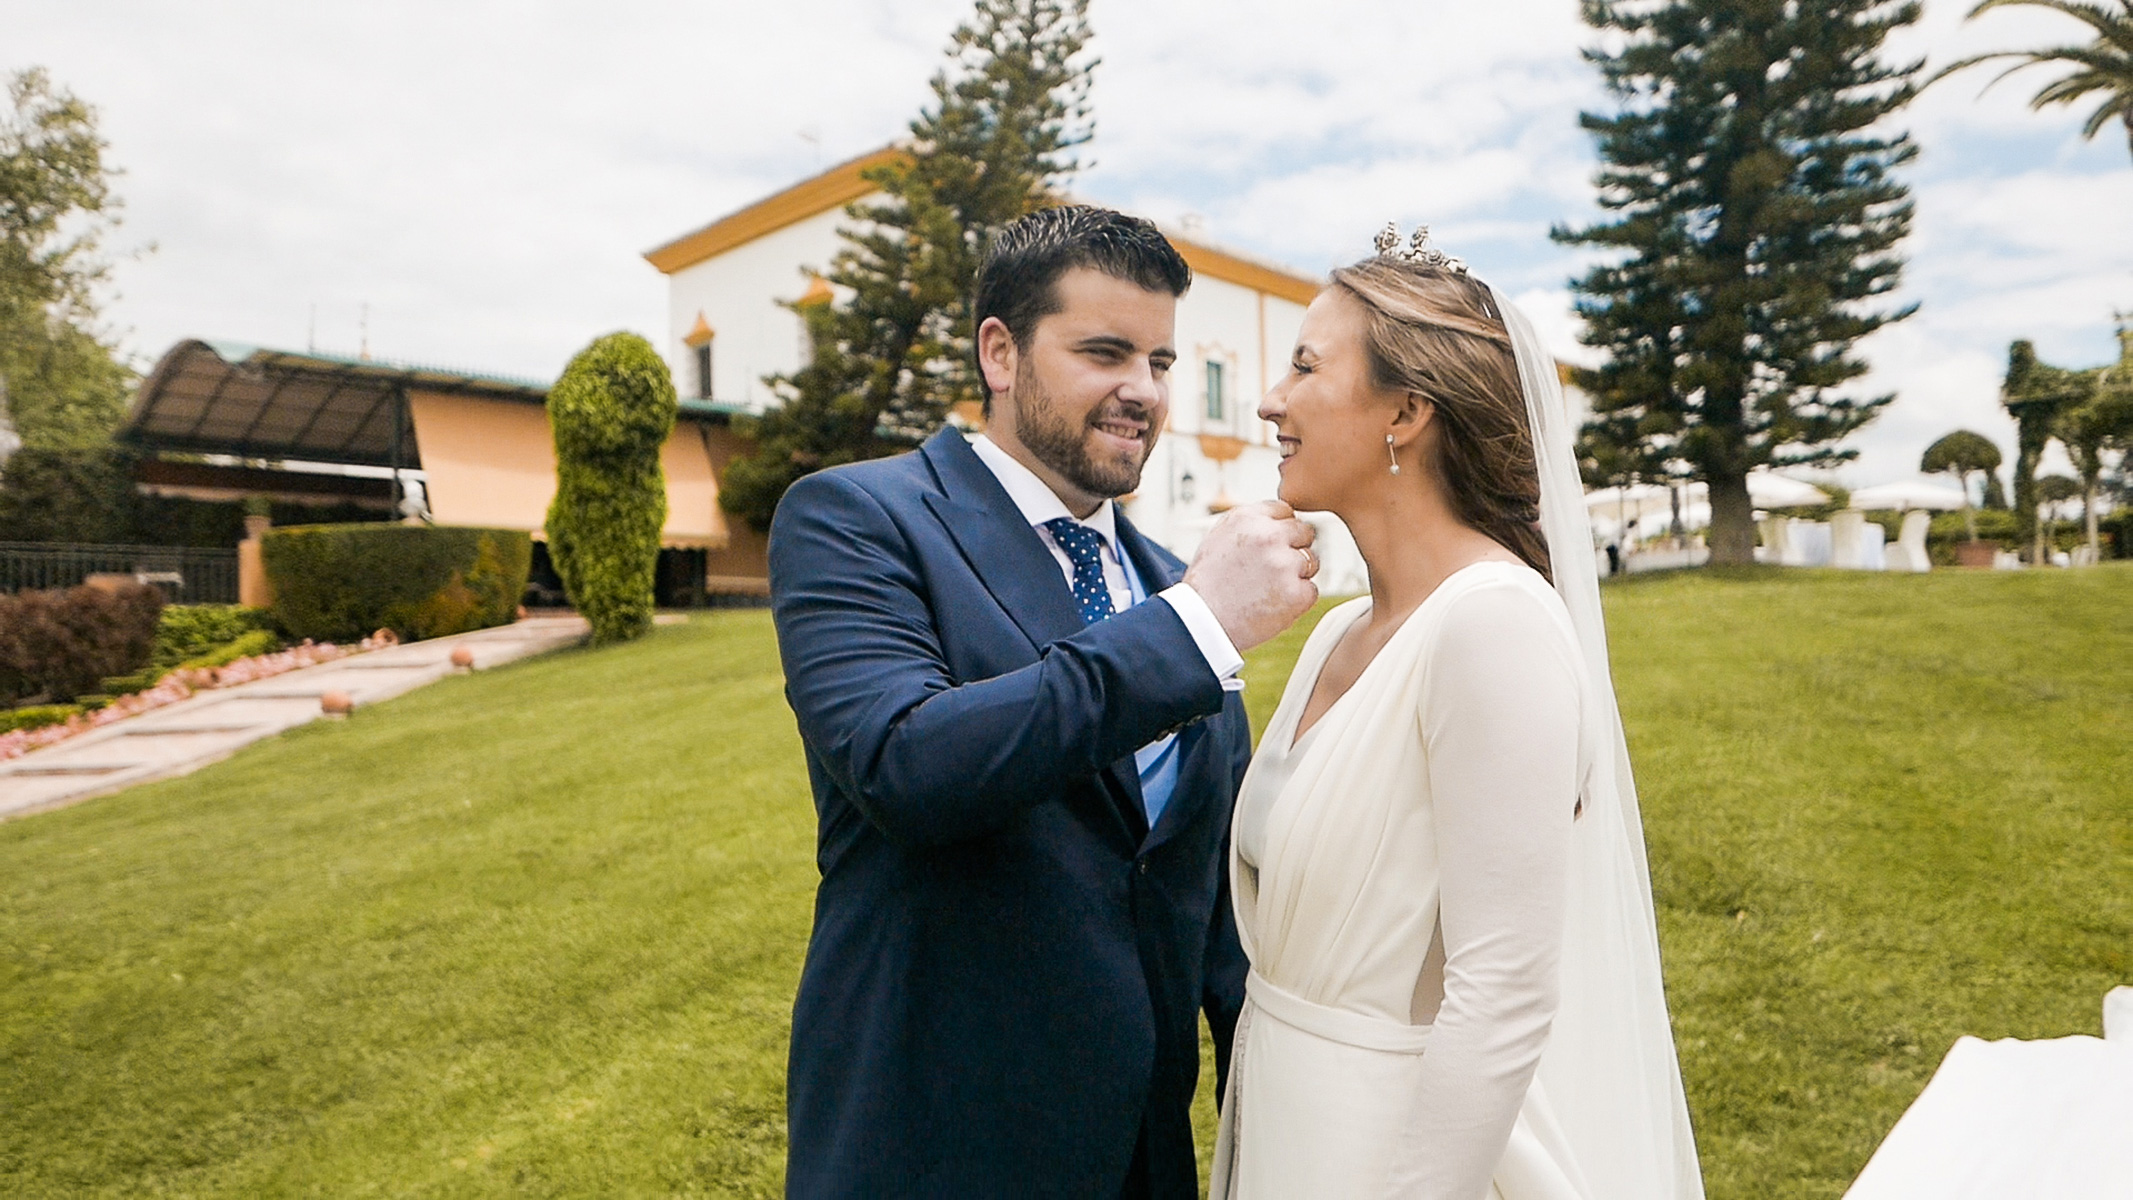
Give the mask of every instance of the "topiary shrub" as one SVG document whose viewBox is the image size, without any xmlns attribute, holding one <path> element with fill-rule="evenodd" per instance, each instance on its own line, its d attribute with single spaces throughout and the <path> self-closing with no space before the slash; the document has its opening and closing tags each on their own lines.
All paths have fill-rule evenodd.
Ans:
<svg viewBox="0 0 2133 1200">
<path fill-rule="evenodd" d="M 30 591 L 0 597 L 0 704 L 12 704 L 25 698 L 43 697 L 62 702 L 93 692 L 102 678 L 137 670 L 151 659 L 163 599 L 156 589 L 129 583 L 113 588 L 86 585 L 64 590 Z"/>
<path fill-rule="evenodd" d="M 559 484 L 546 521 L 548 551 L 571 602 L 591 625 L 595 644 L 633 639 L 651 629 L 659 535 L 668 514 L 660 452 L 675 423 L 678 404 L 668 367 L 648 341 L 634 334 L 616 333 L 598 339 L 574 357 L 548 395 L 547 408 L 556 448 Z"/>
<path fill-rule="evenodd" d="M 262 536 L 262 562 L 275 591 L 274 618 L 290 636 L 321 641 L 352 642 L 384 627 L 406 640 L 416 640 L 503 624 L 512 620 L 530 568 L 531 540 L 524 532 L 488 528 L 383 524 L 300 526 L 270 529 Z"/>
</svg>

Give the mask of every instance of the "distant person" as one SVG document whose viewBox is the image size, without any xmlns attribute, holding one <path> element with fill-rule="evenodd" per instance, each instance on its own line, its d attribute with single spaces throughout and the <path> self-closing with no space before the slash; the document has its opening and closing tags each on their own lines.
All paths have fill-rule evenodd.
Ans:
<svg viewBox="0 0 2133 1200">
<path fill-rule="evenodd" d="M 1701 1200 L 1702 1187 L 1664 1000 L 1637 808 L 1607 666 L 1592 541 L 1555 365 L 1522 315 L 1419 234 L 1404 252 L 1388 230 L 1378 256 L 1337 271 L 1304 315 L 1290 371 L 1260 406 L 1283 447 L 1281 499 L 1344 520 L 1367 564 L 1371 593 L 1328 612 L 1305 645 L 1237 799 L 1231 870 L 1238 931 L 1253 966 L 1233 1048 L 1212 1179 L 1216 1200 L 1375 1197 L 1453 1200 Z"/>
<path fill-rule="evenodd" d="M 1608 573 L 1610 577 L 1621 574 L 1622 554 L 1619 542 L 1610 540 L 1604 549 L 1608 560 Z"/>
<path fill-rule="evenodd" d="M 945 429 L 913 454 L 836 468 L 800 479 L 780 502 L 770 536 L 770 582 L 780 650 L 814 791 L 821 886 L 794 1014 L 788 1087 L 788 1194 L 797 1197 L 1196 1197 L 1198 1190 L 1189 1108 L 1199 1071 L 1198 1012 L 1206 1013 L 1225 1067 L 1246 973 L 1225 884 L 1232 802 L 1251 750 L 1239 685 L 1240 653 L 1287 627 L 1316 600 L 1310 528 L 1277 503 L 1236 509 L 1213 529 L 1190 568 L 1133 529 L 1113 500 L 1134 491 L 1167 417 L 1176 305 L 1191 279 L 1185 262 L 1150 223 L 1095 207 L 1042 210 L 1002 230 L 978 273 L 972 317 L 990 417 L 983 437 Z"/>
</svg>

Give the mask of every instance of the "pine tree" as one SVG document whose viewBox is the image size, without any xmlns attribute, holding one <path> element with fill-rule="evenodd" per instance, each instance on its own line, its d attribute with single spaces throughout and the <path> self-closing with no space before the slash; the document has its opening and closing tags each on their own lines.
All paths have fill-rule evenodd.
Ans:
<svg viewBox="0 0 2133 1200">
<path fill-rule="evenodd" d="M 952 34 L 947 65 L 932 79 L 933 101 L 912 123 L 905 156 L 870 173 L 882 197 L 850 206 L 841 249 L 825 275 L 841 300 L 798 307 L 815 352 L 799 372 L 770 380 L 782 403 L 750 424 L 756 447 L 729 465 L 720 486 L 723 507 L 766 529 L 779 499 L 794 480 L 813 470 L 905 450 L 941 426 L 955 403 L 984 397 L 973 360 L 969 294 L 978 263 L 994 230 L 1056 200 L 1079 163 L 1072 151 L 1091 137 L 1087 92 L 1094 61 L 1083 54 L 1088 37 L 1085 0 L 978 0 L 974 14 Z"/>
<path fill-rule="evenodd" d="M 1605 366 L 1579 374 L 1596 413 L 1587 435 L 1635 445 L 1635 453 L 1710 484 L 1713 562 L 1751 562 L 1755 539 L 1746 477 L 1755 466 L 1827 463 L 1855 455 L 1835 444 L 1867 423 L 1894 397 L 1855 397 L 1839 390 L 1867 370 L 1851 349 L 1857 340 L 1912 311 L 1871 305 L 1897 287 L 1902 261 L 1896 250 L 1911 225 L 1912 205 L 1895 172 L 1917 153 L 1909 137 L 1880 127 L 1913 96 L 1919 64 L 1889 65 L 1879 55 L 1887 33 L 1917 21 L 1920 5 L 1909 0 L 1665 0 L 1661 3 L 1584 0 L 1583 17 L 1612 43 L 1587 53 L 1620 106 L 1613 114 L 1583 114 L 1581 124 L 1595 136 L 1604 165 L 1595 180 L 1609 218 L 1582 229 L 1557 228 L 1558 241 L 1620 252 L 1575 281 L 1587 344 L 1608 353 Z"/>
</svg>

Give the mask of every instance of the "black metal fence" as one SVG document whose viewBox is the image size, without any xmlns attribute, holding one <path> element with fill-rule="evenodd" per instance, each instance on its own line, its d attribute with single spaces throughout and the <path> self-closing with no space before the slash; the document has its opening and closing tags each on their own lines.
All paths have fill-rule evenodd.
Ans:
<svg viewBox="0 0 2133 1200">
<path fill-rule="evenodd" d="M 232 549 L 124 545 L 0 542 L 0 593 L 78 586 L 92 574 L 122 574 L 161 588 L 172 603 L 237 603 L 239 594 L 236 550 Z"/>
</svg>

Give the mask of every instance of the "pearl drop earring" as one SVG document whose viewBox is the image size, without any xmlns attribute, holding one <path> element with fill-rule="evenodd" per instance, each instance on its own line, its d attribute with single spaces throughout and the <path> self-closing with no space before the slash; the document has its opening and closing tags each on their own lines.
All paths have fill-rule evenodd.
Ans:
<svg viewBox="0 0 2133 1200">
<path fill-rule="evenodd" d="M 1390 463 L 1390 473 L 1396 476 L 1401 473 L 1401 467 L 1397 460 L 1393 435 L 1387 434 L 1386 441 Z"/>
</svg>

